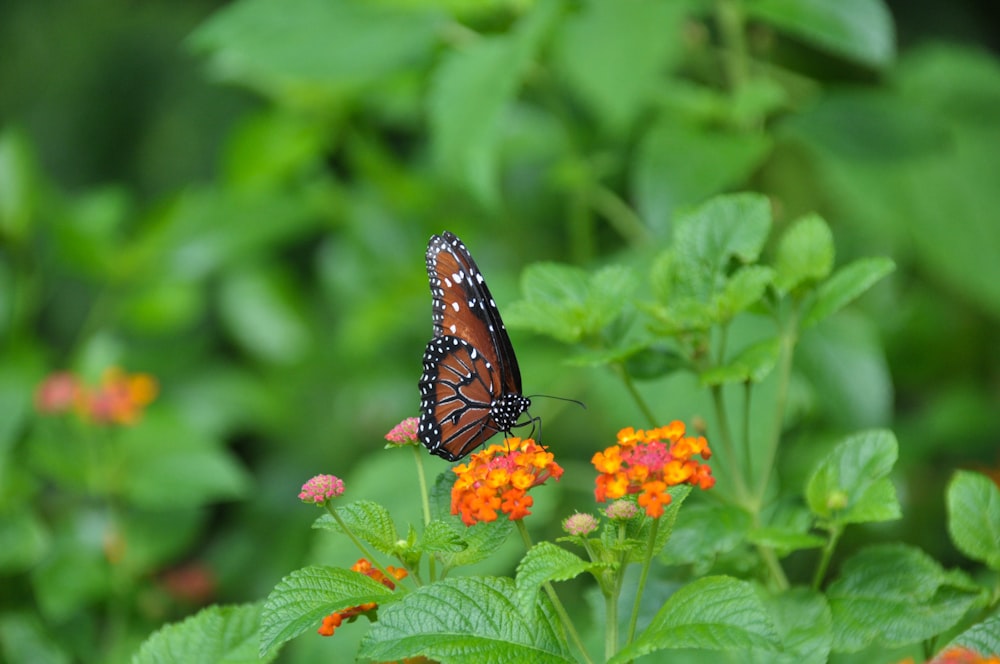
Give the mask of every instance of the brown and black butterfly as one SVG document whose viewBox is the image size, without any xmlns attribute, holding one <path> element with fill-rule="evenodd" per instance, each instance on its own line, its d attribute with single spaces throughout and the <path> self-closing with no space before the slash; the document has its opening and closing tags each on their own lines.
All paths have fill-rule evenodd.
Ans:
<svg viewBox="0 0 1000 664">
<path fill-rule="evenodd" d="M 423 372 L 419 382 L 421 415 L 418 427 L 418 437 L 431 452 L 452 462 L 461 459 L 498 432 L 509 432 L 532 402 L 522 394 L 520 371 L 514 351 L 496 305 L 481 273 L 466 247 L 454 234 L 446 231 L 441 235 L 432 236 L 427 249 L 426 262 L 430 288 L 433 298 L 433 338 L 427 345 L 423 357 Z"/>
</svg>

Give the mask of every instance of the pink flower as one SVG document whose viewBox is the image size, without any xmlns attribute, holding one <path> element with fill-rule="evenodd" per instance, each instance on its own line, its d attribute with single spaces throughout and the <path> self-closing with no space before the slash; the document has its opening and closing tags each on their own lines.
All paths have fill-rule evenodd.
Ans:
<svg viewBox="0 0 1000 664">
<path fill-rule="evenodd" d="M 623 521 L 628 520 L 634 517 L 638 514 L 638 507 L 631 501 L 627 499 L 620 499 L 613 502 L 605 508 L 605 515 L 610 519 L 614 521 Z"/>
<path fill-rule="evenodd" d="M 598 524 L 597 520 L 593 515 L 586 513 L 575 513 L 564 520 L 562 525 L 564 530 L 571 535 L 582 536 L 588 535 L 598 528 Z"/>
<path fill-rule="evenodd" d="M 392 443 L 400 445 L 413 444 L 417 442 L 417 428 L 419 421 L 417 417 L 410 417 L 401 422 L 385 435 L 385 439 Z"/>
<path fill-rule="evenodd" d="M 303 485 L 301 491 L 297 497 L 305 503 L 310 503 L 321 506 L 331 499 L 338 497 L 344 493 L 344 484 L 342 480 L 333 475 L 318 475 L 312 478 Z"/>
<path fill-rule="evenodd" d="M 68 412 L 74 408 L 79 402 L 84 389 L 79 380 L 72 373 L 63 371 L 53 373 L 46 377 L 36 390 L 35 399 L 36 407 L 39 412 L 47 414 L 56 414 Z"/>
</svg>

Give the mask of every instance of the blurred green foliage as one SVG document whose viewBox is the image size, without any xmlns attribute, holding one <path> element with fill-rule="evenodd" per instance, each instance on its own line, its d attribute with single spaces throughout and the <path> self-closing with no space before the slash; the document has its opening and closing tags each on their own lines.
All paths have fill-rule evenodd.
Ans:
<svg viewBox="0 0 1000 664">
<path fill-rule="evenodd" d="M 1000 66 L 995 56 L 971 39 L 929 40 L 939 28 L 976 24 L 976 5 L 955 5 L 943 26 L 923 6 L 868 0 L 687 0 L 675 2 L 242 0 L 228 4 L 81 0 L 74 2 L 9 2 L 0 7 L 0 498 L 0 641 L 6 661 L 123 661 L 159 624 L 180 618 L 204 602 L 261 599 L 286 572 L 321 553 L 308 528 L 313 515 L 293 499 L 301 482 L 317 472 L 336 472 L 361 494 L 389 506 L 399 523 L 416 516 L 408 465 L 381 452 L 383 432 L 416 410 L 420 356 L 431 330 L 423 251 L 430 233 L 452 229 L 472 248 L 512 329 L 527 390 L 582 399 L 585 413 L 551 400 L 534 408 L 563 464 L 584 463 L 620 426 L 648 424 L 614 374 L 598 366 L 627 358 L 644 397 L 685 419 L 709 413 L 668 349 L 647 348 L 638 330 L 587 306 L 588 294 L 626 293 L 627 263 L 644 275 L 675 234 L 673 215 L 723 191 L 752 190 L 768 195 L 778 229 L 818 211 L 833 226 L 829 255 L 801 257 L 791 230 L 782 246 L 760 248 L 789 268 L 845 265 L 862 256 L 890 255 L 898 271 L 863 300 L 802 337 L 784 427 L 795 446 L 776 462 L 781 477 L 800 481 L 843 431 L 891 426 L 901 442 L 895 476 L 904 518 L 866 536 L 915 543 L 947 565 L 965 560 L 946 544 L 944 491 L 953 467 L 997 471 L 1000 286 L 1000 195 L 995 168 L 1000 145 Z M 112 365 L 156 375 L 162 393 L 135 427 L 110 430 L 36 415 L 32 395 L 47 373 L 66 368 L 91 381 Z M 118 449 L 122 483 L 86 485 L 86 440 Z M 673 265 L 655 264 L 656 279 L 635 285 L 644 293 L 698 287 L 676 282 Z M 170 579 L 195 568 L 211 578 L 209 594 L 187 597 Z M 572 293 L 576 307 L 550 318 L 538 308 L 553 287 Z M 575 352 L 530 334 L 534 329 L 571 343 L 613 338 L 612 348 Z M 733 323 L 733 340 L 750 343 L 760 323 L 751 316 Z M 571 506 L 588 497 L 589 486 L 564 482 L 558 499 Z M 107 534 L 124 540 L 123 557 L 109 565 Z M 295 659 L 336 646 L 296 643 Z M 351 551 L 336 548 L 323 559 L 352 563 Z"/>
</svg>

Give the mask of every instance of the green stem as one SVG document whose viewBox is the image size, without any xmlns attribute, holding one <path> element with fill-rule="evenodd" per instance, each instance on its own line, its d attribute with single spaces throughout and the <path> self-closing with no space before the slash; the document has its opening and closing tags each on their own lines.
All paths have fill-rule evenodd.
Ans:
<svg viewBox="0 0 1000 664">
<path fill-rule="evenodd" d="M 725 453 L 725 458 L 730 461 L 726 465 L 727 474 L 732 482 L 734 490 L 738 503 L 745 506 L 749 505 L 749 492 L 743 475 L 739 470 L 739 460 L 728 421 L 722 385 L 713 385 L 710 389 L 716 419 L 718 423 L 719 431 L 718 439 Z"/>
<path fill-rule="evenodd" d="M 338 524 L 342 530 L 362 553 L 365 558 L 384 575 L 386 579 L 392 580 L 395 584 L 396 579 L 390 572 L 379 563 L 375 557 L 367 548 L 361 540 L 356 537 L 352 531 L 339 515 L 336 509 L 332 506 L 329 500 L 325 505 L 327 510 Z M 402 594 L 408 592 L 406 588 L 397 582 L 396 586 Z"/>
<path fill-rule="evenodd" d="M 421 500 L 425 527 L 430 522 L 431 518 L 428 489 L 427 484 L 424 465 L 424 459 L 425 455 L 422 452 L 422 447 L 417 445 L 411 445 L 414 455 L 417 472 L 419 488 Z M 436 579 L 436 560 L 433 554 L 431 554 L 428 561 L 429 577 L 432 582 Z"/>
<path fill-rule="evenodd" d="M 618 523 L 617 540 L 622 552 L 619 556 L 618 567 L 615 573 L 614 587 L 605 593 L 605 605 L 607 629 L 605 635 L 605 659 L 609 660 L 618 650 L 619 629 L 618 608 L 626 570 L 628 554 L 624 552 L 624 545 L 626 538 L 626 528 L 624 523 Z"/>
<path fill-rule="evenodd" d="M 648 422 L 650 427 L 657 427 L 657 420 L 649 406 L 636 387 L 631 377 L 623 364 L 618 365 L 619 373 L 627 390 L 630 394 Z"/>
<path fill-rule="evenodd" d="M 818 591 L 825 576 L 831 559 L 842 532 L 842 528 L 838 525 L 831 525 L 829 532 L 829 536 L 822 552 L 821 558 L 816 570 L 812 583 L 812 588 Z"/>
<path fill-rule="evenodd" d="M 606 187 L 595 184 L 590 193 L 590 201 L 593 207 L 633 246 L 641 246 L 648 243 L 651 238 L 651 234 L 633 209 L 614 192 Z"/>
<path fill-rule="evenodd" d="M 730 90 L 737 90 L 745 84 L 749 77 L 748 54 L 745 36 L 745 18 L 742 4 L 742 0 L 718 0 L 715 5 L 715 15 L 721 42 L 723 46 L 722 65 Z"/>
<path fill-rule="evenodd" d="M 593 664 L 573 623 L 551 584 L 546 581 L 543 586 L 560 620 L 574 644 L 578 649 L 585 662 L 589 664 Z M 526 551 L 531 549 L 532 545 L 531 539 L 524 524 L 522 519 L 516 519 L 515 523 L 525 545 Z"/>
<path fill-rule="evenodd" d="M 780 344 L 777 379 L 777 392 L 775 398 L 774 419 L 770 436 L 765 442 L 761 457 L 760 476 L 755 488 L 755 498 L 758 504 L 762 502 L 770 480 L 770 476 L 780 443 L 792 370 L 792 362 L 797 341 L 798 316 L 796 311 L 789 319 L 783 327 L 780 333 Z"/>
<path fill-rule="evenodd" d="M 660 522 L 660 518 L 654 518 L 649 532 L 645 558 L 643 561 L 629 625 L 626 641 L 626 646 L 632 643 L 635 634 L 642 596 L 647 580 L 649 571 L 654 553 L 654 548 Z"/>
</svg>

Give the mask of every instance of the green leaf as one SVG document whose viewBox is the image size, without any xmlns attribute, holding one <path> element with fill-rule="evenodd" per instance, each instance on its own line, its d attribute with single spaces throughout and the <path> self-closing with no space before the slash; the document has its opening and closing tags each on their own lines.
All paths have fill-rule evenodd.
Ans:
<svg viewBox="0 0 1000 664">
<path fill-rule="evenodd" d="M 512 579 L 490 577 L 468 577 L 445 580 L 422 587 L 406 595 L 401 601 L 380 609 L 378 622 L 373 625 L 362 641 L 358 656 L 378 661 L 396 660 L 408 657 L 421 656 L 450 664 L 483 664 L 512 662 L 564 663 L 572 660 L 557 620 L 545 603 L 522 615 L 515 602 L 516 591 Z"/>
<path fill-rule="evenodd" d="M 1000 571 L 1000 489 L 987 477 L 978 473 L 959 470 L 952 479 L 948 487 L 946 497 L 948 516 L 948 529 L 952 540 L 956 547 L 972 559 L 985 563 L 993 570 Z"/>
<path fill-rule="evenodd" d="M 0 134 L 0 235 L 9 240 L 21 240 L 28 232 L 35 218 L 35 209 L 37 205 L 39 172 L 33 147 L 26 133 L 17 128 L 6 127 Z"/>
<path fill-rule="evenodd" d="M 752 544 L 776 550 L 780 558 L 792 552 L 806 549 L 822 547 L 827 542 L 824 538 L 788 528 L 774 527 L 764 527 L 751 530 L 746 537 Z"/>
<path fill-rule="evenodd" d="M 248 0 L 226 6 L 201 25 L 191 38 L 193 47 L 210 55 L 210 64 L 216 76 L 241 83 L 272 94 L 284 102 L 297 98 L 314 102 L 319 92 L 331 101 L 338 92 L 350 91 L 415 67 L 422 60 L 430 60 L 438 37 L 437 32 L 445 18 L 436 11 L 417 6 L 384 6 L 378 3 L 314 0 L 287 0 L 279 4 L 265 0 Z"/>
<path fill-rule="evenodd" d="M 840 575 L 829 587 L 827 592 L 834 621 L 834 642 L 836 651 L 854 652 L 876 642 L 881 646 L 895 647 L 930 639 L 953 627 L 978 600 L 979 595 L 974 585 L 944 571 L 938 563 L 918 549 L 898 544 L 868 547 L 846 562 Z"/>
<path fill-rule="evenodd" d="M 745 9 L 748 15 L 771 24 L 820 48 L 868 66 L 880 69 L 888 68 L 895 59 L 895 33 L 891 14 L 882 0 L 839 0 L 833 3 L 826 0 L 757 0 L 747 4 Z"/>
<path fill-rule="evenodd" d="M 690 564 L 697 566 L 710 562 L 720 555 L 732 551 L 741 545 L 752 525 L 750 515 L 745 511 L 732 506 L 701 504 L 690 504 L 679 512 L 672 534 L 663 551 L 664 562 L 669 565 Z"/>
<path fill-rule="evenodd" d="M 355 571 L 337 568 L 312 566 L 294 571 L 279 582 L 266 599 L 261 615 L 259 651 L 262 657 L 285 642 L 309 630 L 318 628 L 324 617 L 332 612 L 371 602 L 384 603 L 398 598 L 389 588 L 365 575 Z"/>
<path fill-rule="evenodd" d="M 478 38 L 466 48 L 447 54 L 433 76 L 429 97 L 432 149 L 436 159 L 446 174 L 469 189 L 480 201 L 488 205 L 495 205 L 499 199 L 498 157 L 504 114 L 514 97 L 521 79 L 555 18 L 560 4 L 551 0 L 544 0 L 533 6 L 508 35 Z"/>
<path fill-rule="evenodd" d="M 631 645 L 618 652 L 608 663 L 627 662 L 640 656 L 666 649 L 697 648 L 713 650 L 738 650 L 751 649 L 778 650 L 780 646 L 777 632 L 751 583 L 724 576 L 713 576 L 700 579 L 678 590 L 664 605 L 647 628 Z"/>
<path fill-rule="evenodd" d="M 1000 654 L 1000 613 L 994 613 L 993 615 L 974 625 L 954 638 L 944 650 L 954 647 L 962 647 L 970 649 L 984 656 Z"/>
<path fill-rule="evenodd" d="M 58 643 L 59 638 L 44 628 L 37 614 L 21 611 L 7 610 L 0 617 L 0 652 L 9 664 L 31 664 L 42 661 L 46 664 L 70 664 L 74 661 L 66 650 L 66 646 Z"/>
<path fill-rule="evenodd" d="M 803 316 L 802 329 L 808 328 L 839 310 L 864 293 L 876 283 L 896 268 L 894 262 L 886 257 L 859 259 L 839 269 L 826 281 L 821 284 L 817 290 L 816 298 L 806 310 Z"/>
<path fill-rule="evenodd" d="M 5 508 L 0 518 L 0 572 L 9 575 L 28 571 L 38 564 L 47 550 L 50 543 L 49 535 L 42 521 L 25 506 L 18 509 Z"/>
<path fill-rule="evenodd" d="M 250 477 L 230 452 L 185 423 L 156 411 L 148 411 L 140 423 L 120 432 L 122 471 L 120 476 L 122 484 L 121 491 L 137 505 L 151 508 L 197 506 L 216 500 L 231 499 L 242 496 L 250 486 Z"/>
<path fill-rule="evenodd" d="M 674 262 L 672 273 L 678 294 L 695 297 L 706 302 L 716 293 L 730 261 L 734 259 L 744 263 L 750 263 L 757 260 L 766 240 L 771 224 L 770 201 L 760 194 L 735 194 L 716 197 L 689 213 L 678 218 L 674 235 Z"/>
<path fill-rule="evenodd" d="M 195 664 L 268 662 L 274 660 L 274 655 L 257 657 L 257 634 L 261 616 L 261 607 L 258 603 L 224 607 L 214 606 L 202 610 L 182 622 L 163 627 L 148 638 L 142 645 L 132 660 L 133 664 Z"/>
<path fill-rule="evenodd" d="M 682 53 L 681 29 L 688 8 L 685 2 L 660 3 L 628 2 L 614 3 L 593 2 L 584 4 L 577 13 L 567 18 L 555 40 L 554 65 L 563 72 L 566 83 L 594 112 L 603 125 L 616 132 L 625 130 L 643 108 L 671 65 Z"/>
<path fill-rule="evenodd" d="M 819 517 L 843 524 L 892 520 L 900 517 L 900 508 L 893 486 L 887 477 L 895 464 L 898 454 L 898 445 L 892 432 L 887 430 L 872 430 L 850 436 L 837 445 L 817 466 L 807 484 L 806 497 L 811 511 Z"/>
<path fill-rule="evenodd" d="M 805 282 L 818 281 L 826 278 L 833 268 L 834 256 L 834 247 L 832 234 L 827 223 L 817 215 L 809 215 L 794 223 L 782 236 L 778 246 L 775 267 L 777 274 L 775 278 L 775 285 L 779 292 L 785 294 Z"/>
<path fill-rule="evenodd" d="M 456 527 L 461 529 L 460 536 L 465 545 L 464 549 L 453 552 L 444 552 L 440 554 L 440 559 L 447 568 L 451 568 L 468 565 L 487 559 L 500 548 L 514 528 L 513 522 L 508 519 L 498 519 L 492 522 L 482 522 L 472 526 L 466 526 L 455 518 Z"/>
<path fill-rule="evenodd" d="M 571 579 L 592 568 L 593 564 L 566 550 L 550 542 L 539 542 L 529 550 L 518 566 L 516 578 L 517 605 L 526 616 L 535 604 L 537 596 L 542 584 L 549 581 L 563 581 Z"/>
<path fill-rule="evenodd" d="M 675 211 L 701 202 L 726 190 L 743 186 L 772 149 L 772 140 L 763 133 L 732 132 L 694 126 L 673 115 L 662 118 L 643 138 L 639 148 L 632 184 L 640 213 L 647 223 L 657 229 L 668 229 Z"/>
<path fill-rule="evenodd" d="M 715 302 L 719 315 L 719 319 L 724 322 L 729 321 L 739 313 L 746 310 L 760 301 L 775 277 L 775 271 L 768 267 L 756 265 L 748 265 L 740 268 L 727 279 L 723 290 Z"/>
<path fill-rule="evenodd" d="M 390 513 L 385 507 L 373 501 L 360 500 L 349 504 L 335 507 L 338 514 L 354 535 L 367 542 L 380 552 L 387 554 L 393 554 L 397 542 L 400 538 Z M 330 514 L 324 514 L 316 520 L 313 527 L 343 532 L 340 526 Z"/>
<path fill-rule="evenodd" d="M 740 383 L 751 382 L 758 383 L 768 376 L 776 364 L 780 350 L 780 339 L 775 338 L 762 341 L 747 347 L 725 365 L 711 368 L 702 372 L 698 377 L 703 386 L 717 385 L 736 382 Z"/>
<path fill-rule="evenodd" d="M 782 646 L 782 653 L 766 653 L 752 652 L 746 661 L 764 664 L 824 664 L 828 662 L 832 644 L 832 616 L 828 603 L 822 594 L 806 588 L 793 588 L 779 594 L 765 594 L 763 601 L 779 635 Z"/>
<path fill-rule="evenodd" d="M 468 545 L 458 533 L 447 522 L 439 520 L 431 520 L 425 527 L 418 544 L 421 551 L 428 553 L 445 552 L 454 553 L 464 550 Z"/>
<path fill-rule="evenodd" d="M 505 312 L 505 320 L 509 326 L 533 330 L 566 343 L 575 343 L 598 334 L 621 313 L 636 285 L 635 275 L 629 268 L 618 266 L 607 266 L 590 275 L 580 268 L 552 263 L 537 263 L 526 268 L 522 276 L 524 299 L 511 304 Z"/>
<path fill-rule="evenodd" d="M 270 363 L 288 365 L 299 361 L 308 351 L 312 342 L 309 329 L 296 294 L 296 288 L 287 274 L 271 270 L 244 268 L 228 273 L 221 285 L 219 307 L 221 318 L 228 332 L 245 349 L 257 358 Z"/>
</svg>

